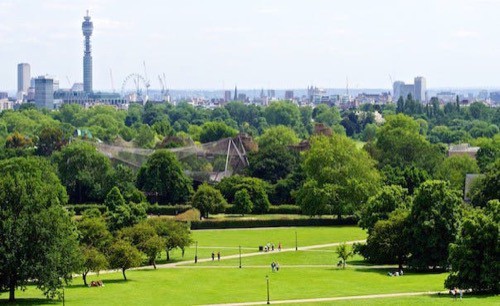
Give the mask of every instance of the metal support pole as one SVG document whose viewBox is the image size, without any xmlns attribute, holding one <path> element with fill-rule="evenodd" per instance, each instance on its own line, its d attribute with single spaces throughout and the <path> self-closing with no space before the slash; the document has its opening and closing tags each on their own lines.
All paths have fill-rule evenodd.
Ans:
<svg viewBox="0 0 500 306">
<path fill-rule="evenodd" d="M 270 300 L 269 287 L 269 279 L 268 275 L 266 275 L 267 289 L 267 304 L 270 304 Z"/>
<path fill-rule="evenodd" d="M 241 259 L 242 261 L 241 254 L 241 244 L 239 247 L 239 268 L 242 268 L 242 262 Z"/>
<path fill-rule="evenodd" d="M 295 249 L 297 252 L 298 248 L 298 244 L 297 235 L 297 231 L 295 231 Z"/>
<path fill-rule="evenodd" d="M 195 244 L 195 257 L 194 261 L 196 264 L 198 260 L 197 251 L 198 241 L 196 241 Z"/>
<path fill-rule="evenodd" d="M 62 294 L 63 306 L 65 306 L 65 290 L 64 285 L 62 289 L 63 293 Z"/>
</svg>

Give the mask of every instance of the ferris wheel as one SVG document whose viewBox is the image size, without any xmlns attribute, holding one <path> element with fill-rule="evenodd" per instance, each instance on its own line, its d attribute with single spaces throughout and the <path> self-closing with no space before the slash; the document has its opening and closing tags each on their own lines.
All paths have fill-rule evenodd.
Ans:
<svg viewBox="0 0 500 306">
<path fill-rule="evenodd" d="M 125 98 L 132 102 L 141 102 L 144 104 L 147 102 L 148 98 L 150 84 L 148 79 L 137 73 L 132 73 L 125 78 L 122 84 L 121 91 L 121 95 Z"/>
</svg>

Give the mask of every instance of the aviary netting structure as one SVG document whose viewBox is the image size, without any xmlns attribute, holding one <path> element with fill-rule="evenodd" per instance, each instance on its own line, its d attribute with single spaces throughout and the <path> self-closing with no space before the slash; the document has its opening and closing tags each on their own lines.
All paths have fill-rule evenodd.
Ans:
<svg viewBox="0 0 500 306">
<path fill-rule="evenodd" d="M 186 146 L 166 149 L 176 154 L 185 172 L 194 180 L 203 182 L 208 181 L 218 182 L 223 178 L 242 172 L 249 164 L 247 156 L 247 152 L 257 150 L 257 146 L 251 137 L 245 134 L 240 134 L 233 138 L 226 138 L 213 142 L 201 144 L 192 143 Z M 125 164 L 135 168 L 139 168 L 155 150 L 112 145 L 108 145 L 103 143 L 96 144 L 99 151 L 106 155 L 111 159 Z"/>
</svg>

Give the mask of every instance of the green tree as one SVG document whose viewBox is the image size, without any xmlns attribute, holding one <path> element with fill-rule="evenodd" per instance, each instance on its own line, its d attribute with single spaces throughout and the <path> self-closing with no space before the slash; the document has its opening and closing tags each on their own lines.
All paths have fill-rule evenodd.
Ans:
<svg viewBox="0 0 500 306">
<path fill-rule="evenodd" d="M 391 212 L 398 208 L 408 207 L 407 203 L 409 200 L 407 191 L 401 187 L 396 185 L 391 185 L 387 186 L 384 186 L 379 190 L 377 194 L 369 198 L 367 202 L 364 206 L 361 211 L 359 224 L 363 229 L 367 229 L 369 233 L 372 231 L 376 223 L 381 220 L 387 220 Z"/>
<path fill-rule="evenodd" d="M 201 127 L 200 142 L 204 143 L 216 141 L 224 138 L 233 137 L 237 135 L 238 131 L 232 128 L 223 122 L 217 121 L 213 122 L 205 122 Z"/>
<path fill-rule="evenodd" d="M 42 129 L 39 134 L 38 137 L 36 153 L 42 156 L 50 156 L 54 151 L 58 151 L 66 144 L 66 140 L 64 138 L 63 132 L 60 128 L 56 127 L 50 127 L 50 126 Z"/>
<path fill-rule="evenodd" d="M 137 248 L 133 246 L 128 242 L 123 240 L 117 240 L 111 247 L 109 251 L 109 261 L 111 268 L 117 269 L 121 269 L 123 274 L 124 280 L 127 280 L 126 274 L 126 270 L 130 268 L 136 267 L 140 265 L 142 261 L 141 254 Z"/>
<path fill-rule="evenodd" d="M 14 158 L 0 162 L 0 226 L 0 291 L 9 290 L 9 301 L 15 301 L 15 292 L 17 288 L 25 289 L 28 284 L 34 284 L 48 297 L 52 298 L 57 295 L 65 282 L 70 281 L 72 272 L 76 272 L 80 264 L 76 229 L 70 216 L 63 206 L 67 201 L 67 195 L 52 167 L 45 160 L 38 158 Z"/>
<path fill-rule="evenodd" d="M 500 293 L 500 263 L 498 259 L 500 258 L 499 232 L 500 224 L 498 220 L 500 205 L 497 199 L 495 203 L 491 202 L 490 206 L 483 209 L 475 209 L 468 213 L 462 222 L 459 229 L 456 241 L 450 245 L 449 254 L 449 263 L 451 267 L 451 272 L 445 282 L 445 286 L 450 289 L 455 287 L 462 288 L 469 288 L 475 291 L 484 291 L 496 294 Z"/>
<path fill-rule="evenodd" d="M 134 140 L 135 144 L 140 147 L 143 148 L 153 148 L 155 144 L 155 131 L 149 126 L 145 124 L 139 126 L 137 134 Z"/>
<path fill-rule="evenodd" d="M 375 167 L 375 163 L 364 150 L 358 149 L 353 141 L 345 136 L 335 134 L 330 137 L 322 136 L 311 138 L 311 149 L 305 153 L 303 168 L 307 178 L 308 183 L 298 192 L 297 201 L 304 211 L 315 211 L 316 209 L 309 207 L 317 204 L 329 206 L 332 213 L 336 214 L 339 218 L 344 214 L 349 214 L 359 210 L 361 206 L 368 198 L 376 193 L 381 181 L 379 173 Z M 319 199 L 311 202 L 307 199 L 312 199 L 307 193 L 308 187 L 323 189 L 323 191 L 316 190 L 328 199 L 327 203 L 319 203 Z"/>
<path fill-rule="evenodd" d="M 81 253 L 83 258 L 82 273 L 82 278 L 85 286 L 87 286 L 87 276 L 89 272 L 93 272 L 98 273 L 102 270 L 108 267 L 108 262 L 105 255 L 97 249 L 93 247 L 85 246 L 81 246 Z"/>
<path fill-rule="evenodd" d="M 109 192 L 106 197 L 104 201 L 105 206 L 109 209 L 108 210 L 114 211 L 119 206 L 125 205 L 125 201 L 119 189 L 115 185 Z"/>
<path fill-rule="evenodd" d="M 269 128 L 265 130 L 261 136 L 257 138 L 257 142 L 260 148 L 273 147 L 278 146 L 285 147 L 299 143 L 299 139 L 296 134 L 294 130 L 286 126 L 280 125 L 274 126 Z"/>
<path fill-rule="evenodd" d="M 159 237 L 163 238 L 165 242 L 165 246 L 167 261 L 171 260 L 170 259 L 170 252 L 174 249 L 178 248 L 182 250 L 182 255 L 184 255 L 185 248 L 192 244 L 193 240 L 192 240 L 190 231 L 189 226 L 185 223 L 175 221 L 175 220 L 160 217 L 158 218 L 151 218 L 146 221 L 154 227 L 156 232 Z"/>
<path fill-rule="evenodd" d="M 224 197 L 228 202 L 233 203 L 235 199 L 235 195 L 238 190 L 245 189 L 247 190 L 250 196 L 251 200 L 253 204 L 253 213 L 265 213 L 269 210 L 270 204 L 268 194 L 267 192 L 271 190 L 271 186 L 262 180 L 257 178 L 245 177 L 237 175 L 233 175 L 233 176 L 222 179 L 220 183 L 216 186 L 221 192 Z"/>
<path fill-rule="evenodd" d="M 109 159 L 104 155 L 98 152 L 93 145 L 83 142 L 74 142 L 53 155 L 58 168 L 59 176 L 69 195 L 71 203 L 81 203 L 93 201 L 102 202 L 108 191 L 108 180 L 111 170 L 111 165 Z"/>
<path fill-rule="evenodd" d="M 174 154 L 166 150 L 157 150 L 150 156 L 145 164 L 139 170 L 137 178 L 137 187 L 141 190 L 149 194 L 151 199 L 161 204 L 170 203 L 174 204 L 187 202 L 193 192 L 191 179 L 185 175 L 179 162 Z"/>
<path fill-rule="evenodd" d="M 99 210 L 95 211 L 96 215 L 89 215 L 95 212 L 85 211 L 83 216 L 81 220 L 77 224 L 77 228 L 79 232 L 79 237 L 80 245 L 89 248 L 94 248 L 101 252 L 105 252 L 109 247 L 111 243 L 113 238 L 111 234 L 108 230 L 106 222 Z"/>
<path fill-rule="evenodd" d="M 264 109 L 264 116 L 266 120 L 269 125 L 282 125 L 290 127 L 298 133 L 302 134 L 305 132 L 302 124 L 302 120 L 300 111 L 298 106 L 290 102 L 282 101 L 270 103 L 270 105 Z"/>
<path fill-rule="evenodd" d="M 500 159 L 497 159 L 495 163 L 489 168 L 483 177 L 476 179 L 470 192 L 470 197 L 472 204 L 477 205 L 475 206 L 485 207 L 487 203 L 491 200 L 500 199 Z"/>
<path fill-rule="evenodd" d="M 235 199 L 234 203 L 236 212 L 241 213 L 242 217 L 246 212 L 247 214 L 251 212 L 253 207 L 253 203 L 251 201 L 250 196 L 247 190 L 245 189 L 240 189 L 242 190 L 238 190 L 235 194 Z"/>
<path fill-rule="evenodd" d="M 474 159 L 467 155 L 456 155 L 446 158 L 438 167 L 435 177 L 438 179 L 445 180 L 449 182 L 451 187 L 462 192 L 464 188 L 466 174 L 475 174 L 480 172 L 478 165 Z"/>
<path fill-rule="evenodd" d="M 200 217 L 204 217 L 208 218 L 208 215 L 223 211 L 227 203 L 220 191 L 205 183 L 200 185 L 191 200 L 192 206 L 200 211 Z"/>
<path fill-rule="evenodd" d="M 341 259 L 342 263 L 342 267 L 345 268 L 346 262 L 349 257 L 352 257 L 353 254 L 351 248 L 344 242 L 339 245 L 338 245 L 336 249 L 336 253 L 339 259 Z"/>
<path fill-rule="evenodd" d="M 145 195 L 135 186 L 136 174 L 131 168 L 122 164 L 119 164 L 114 167 L 114 171 L 112 173 L 110 181 L 114 186 L 118 187 L 126 202 L 130 202 L 139 203 L 146 201 Z"/>
<path fill-rule="evenodd" d="M 418 269 L 427 269 L 431 266 L 434 270 L 438 267 L 443 268 L 447 267 L 448 251 L 448 245 L 453 242 L 457 229 L 458 214 L 457 211 L 462 202 L 458 192 L 450 188 L 449 183 L 442 181 L 433 180 L 425 182 L 416 190 L 409 218 L 409 230 L 410 252 L 409 265 Z"/>
<path fill-rule="evenodd" d="M 149 264 L 151 264 L 156 270 L 156 259 L 161 252 L 166 246 L 165 238 L 160 237 L 156 232 L 156 229 L 150 224 L 146 222 L 142 222 L 130 227 L 124 228 L 119 231 L 118 236 L 122 239 L 128 241 L 140 251 L 147 255 Z"/>
<path fill-rule="evenodd" d="M 399 268 L 402 269 L 404 263 L 406 263 L 409 252 L 409 243 L 411 243 L 406 236 L 406 230 L 410 225 L 408 222 L 409 211 L 403 208 L 398 208 L 389 214 L 388 220 L 382 219 L 376 222 L 368 236 L 366 245 L 362 245 L 360 248 L 360 253 L 368 262 L 378 264 L 390 264 L 397 263 Z"/>
<path fill-rule="evenodd" d="M 444 157 L 444 153 L 440 151 L 438 147 L 429 143 L 424 136 L 420 135 L 420 126 L 415 120 L 408 116 L 399 113 L 398 115 L 388 116 L 384 125 L 378 131 L 376 144 L 379 154 L 377 157 L 381 167 L 388 165 L 402 169 L 413 166 L 426 170 L 427 172 L 432 173 L 437 165 Z"/>
</svg>

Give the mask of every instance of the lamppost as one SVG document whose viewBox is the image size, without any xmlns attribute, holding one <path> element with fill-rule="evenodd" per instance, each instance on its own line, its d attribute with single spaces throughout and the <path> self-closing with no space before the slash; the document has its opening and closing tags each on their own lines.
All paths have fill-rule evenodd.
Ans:
<svg viewBox="0 0 500 306">
<path fill-rule="evenodd" d="M 195 257 L 194 261 L 196 264 L 198 260 L 197 251 L 198 241 L 196 241 L 195 244 Z"/>
<path fill-rule="evenodd" d="M 297 252 L 298 249 L 297 236 L 297 232 L 295 229 L 295 249 Z"/>
<path fill-rule="evenodd" d="M 270 300 L 269 287 L 269 279 L 268 275 L 266 275 L 267 289 L 267 304 L 270 304 Z"/>
<path fill-rule="evenodd" d="M 241 244 L 239 247 L 239 268 L 242 268 L 241 253 Z"/>
<path fill-rule="evenodd" d="M 65 306 L 65 288 L 63 284 L 62 290 L 63 292 L 62 291 L 62 296 L 63 306 Z"/>
</svg>

